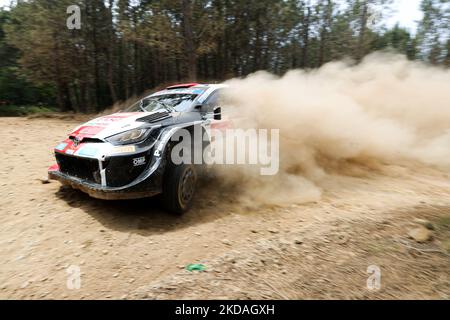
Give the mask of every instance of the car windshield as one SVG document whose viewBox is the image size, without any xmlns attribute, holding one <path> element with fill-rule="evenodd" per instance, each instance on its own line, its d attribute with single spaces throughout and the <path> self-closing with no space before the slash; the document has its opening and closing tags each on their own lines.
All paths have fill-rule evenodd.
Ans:
<svg viewBox="0 0 450 320">
<path fill-rule="evenodd" d="M 188 110 L 197 96 L 196 94 L 177 94 L 166 94 L 154 96 L 147 97 L 139 101 L 126 110 L 126 112 L 150 112 L 155 111 L 160 109 L 164 109 L 170 112 L 176 111 L 181 112 Z"/>
</svg>

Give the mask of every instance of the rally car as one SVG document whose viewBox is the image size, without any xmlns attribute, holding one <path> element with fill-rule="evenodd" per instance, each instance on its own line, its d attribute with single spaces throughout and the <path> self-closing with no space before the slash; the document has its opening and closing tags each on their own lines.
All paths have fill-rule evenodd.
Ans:
<svg viewBox="0 0 450 320">
<path fill-rule="evenodd" d="M 189 83 L 172 86 L 143 98 L 127 109 L 120 112 L 94 119 L 78 127 L 69 134 L 68 138 L 56 146 L 54 150 L 57 163 L 48 169 L 49 177 L 87 193 L 94 198 L 105 199 L 136 199 L 161 194 L 163 204 L 170 212 L 183 213 L 191 207 L 197 180 L 197 166 L 189 163 L 175 164 L 171 161 L 170 150 L 173 145 L 172 136 L 181 128 L 191 130 L 199 128 L 206 134 L 214 123 L 220 123 L 222 119 L 221 108 L 219 104 L 220 93 L 226 85 Z"/>
</svg>

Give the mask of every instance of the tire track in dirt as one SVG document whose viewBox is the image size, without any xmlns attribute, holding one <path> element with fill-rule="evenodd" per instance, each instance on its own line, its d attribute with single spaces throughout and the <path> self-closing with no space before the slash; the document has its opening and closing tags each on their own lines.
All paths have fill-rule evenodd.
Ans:
<svg viewBox="0 0 450 320">
<path fill-rule="evenodd" d="M 376 297 L 408 298 L 412 288 L 419 298 L 444 297 L 449 293 L 443 274 L 449 274 L 447 257 L 436 254 L 413 256 L 391 240 L 398 236 L 404 237 L 413 223 L 413 218 L 439 219 L 449 215 L 450 186 L 448 173 L 411 163 L 404 166 L 386 166 L 383 173 L 366 172 L 364 176 L 331 176 L 325 184 L 323 198 L 316 203 L 254 208 L 244 207 L 235 200 L 236 195 L 213 180 L 200 190 L 192 211 L 181 217 L 172 216 L 159 209 L 155 200 L 107 202 L 90 198 L 83 193 L 62 187 L 57 183 L 44 184 L 39 180 L 46 177 L 46 169 L 53 161 L 52 149 L 78 122 L 67 120 L 11 118 L 0 118 L 0 147 L 3 152 L 0 162 L 0 251 L 0 298 L 41 298 L 98 299 L 187 297 L 206 298 L 223 297 L 252 298 L 371 297 L 360 284 L 367 277 L 365 269 L 372 259 L 371 250 L 376 250 L 380 240 L 383 244 L 379 258 L 391 270 L 404 270 L 404 274 L 397 274 L 387 277 L 392 284 Z M 81 268 L 81 289 L 67 290 L 67 266 L 76 265 Z M 189 274 L 180 269 L 190 263 L 204 263 L 210 271 L 199 274 Z M 267 260 L 267 264 L 256 270 L 246 264 L 245 257 L 253 261 Z M 271 248 L 283 250 L 284 243 L 289 243 L 286 256 L 275 258 Z M 437 247 L 447 238 L 443 230 L 430 246 Z M 183 278 L 190 278 L 199 289 L 193 293 Z M 386 220 L 393 225 L 386 230 L 379 224 Z M 336 269 L 339 259 L 346 259 L 342 263 L 343 273 Z M 349 238 L 347 243 L 341 245 L 338 235 Z M 408 284 L 399 285 L 401 279 L 407 279 Z M 301 237 L 304 245 L 294 244 Z M 341 277 L 348 272 L 357 276 Z M 168 285 L 172 290 L 161 289 Z M 391 239 L 384 244 L 383 238 Z"/>
</svg>

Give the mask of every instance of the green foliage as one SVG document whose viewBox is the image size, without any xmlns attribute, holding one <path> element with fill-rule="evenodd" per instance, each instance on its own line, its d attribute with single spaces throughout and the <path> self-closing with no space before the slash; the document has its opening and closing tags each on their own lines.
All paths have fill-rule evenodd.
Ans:
<svg viewBox="0 0 450 320">
<path fill-rule="evenodd" d="M 9 103 L 23 105 L 37 103 L 50 104 L 54 104 L 54 91 L 52 86 L 39 86 L 32 83 L 23 75 L 17 61 L 19 56 L 19 51 L 14 47 L 8 44 L 5 40 L 4 26 L 9 23 L 12 23 L 10 11 L 0 11 L 0 103 Z"/>
<path fill-rule="evenodd" d="M 32 105 L 19 106 L 17 105 L 0 105 L 0 117 L 12 117 L 23 116 L 40 113 L 46 113 L 58 111 L 55 108 L 51 107 Z"/>
<path fill-rule="evenodd" d="M 9 11 L 0 11 L 0 102 L 18 105 L 32 104 L 57 105 L 62 111 L 97 112 L 118 101 L 124 101 L 149 89 L 163 84 L 200 79 L 220 80 L 249 74 L 258 70 L 267 70 L 279 75 L 293 68 L 316 68 L 332 60 L 351 58 L 358 62 L 367 54 L 377 50 L 391 50 L 406 55 L 411 59 L 420 59 L 450 67 L 450 0 L 423 0 L 421 7 L 424 12 L 417 38 L 398 25 L 387 31 L 377 25 L 393 0 L 346 0 L 345 7 L 332 0 L 157 0 L 29 0 L 20 2 Z M 81 8 L 81 30 L 70 30 L 66 27 L 67 7 L 74 4 Z"/>
<path fill-rule="evenodd" d="M 419 27 L 418 38 L 420 45 L 422 58 L 433 64 L 447 64 L 448 58 L 450 54 L 449 49 L 447 44 L 450 39 L 450 0 L 422 0 L 421 7 L 424 15 Z"/>
<path fill-rule="evenodd" d="M 415 59 L 418 53 L 417 41 L 407 30 L 395 25 L 391 30 L 387 30 L 383 35 L 377 38 L 374 44 L 374 48 L 377 50 L 385 49 L 389 49 L 395 52 L 405 54 L 411 60 Z"/>
</svg>

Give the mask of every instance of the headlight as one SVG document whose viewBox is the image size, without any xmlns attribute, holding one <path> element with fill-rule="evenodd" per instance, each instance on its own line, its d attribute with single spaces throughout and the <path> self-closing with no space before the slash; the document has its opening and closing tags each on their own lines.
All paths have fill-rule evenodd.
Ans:
<svg viewBox="0 0 450 320">
<path fill-rule="evenodd" d="M 144 140 L 147 137 L 151 130 L 147 129 L 136 129 L 125 132 L 106 138 L 107 141 L 115 145 L 119 145 L 130 144 L 140 142 Z"/>
</svg>

